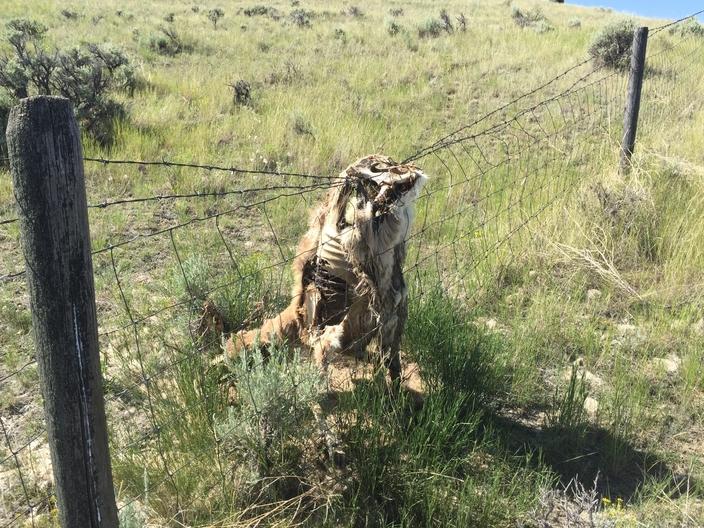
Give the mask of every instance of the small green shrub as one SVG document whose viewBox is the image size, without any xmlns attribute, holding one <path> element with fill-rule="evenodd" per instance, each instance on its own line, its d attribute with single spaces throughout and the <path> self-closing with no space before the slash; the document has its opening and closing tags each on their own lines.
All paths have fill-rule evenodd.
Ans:
<svg viewBox="0 0 704 528">
<path fill-rule="evenodd" d="M 144 513 L 140 512 L 136 505 L 133 503 L 127 505 L 118 511 L 118 524 L 120 528 L 144 528 L 147 524 Z"/>
<path fill-rule="evenodd" d="M 251 90 L 251 86 L 246 80 L 240 79 L 235 83 L 229 86 L 233 89 L 233 101 L 234 105 L 239 106 L 243 106 L 250 105 L 252 101 Z"/>
<path fill-rule="evenodd" d="M 210 267 L 207 261 L 201 255 L 195 255 L 184 260 L 179 268 L 174 270 L 175 287 L 176 291 L 180 292 L 180 296 L 192 300 L 197 301 L 199 305 L 206 299 L 207 293 L 212 284 L 210 272 Z"/>
<path fill-rule="evenodd" d="M 517 7 L 514 6 L 512 10 L 512 18 L 517 25 L 522 28 L 531 28 L 539 33 L 544 33 L 554 29 L 550 23 L 539 8 L 527 11 L 523 11 Z"/>
<path fill-rule="evenodd" d="M 387 33 L 391 36 L 395 36 L 400 32 L 402 28 L 401 25 L 394 20 L 389 20 L 386 25 Z"/>
<path fill-rule="evenodd" d="M 148 42 L 149 49 L 160 55 L 169 56 L 175 56 L 181 53 L 186 49 L 180 36 L 176 30 L 170 27 L 160 27 L 157 33 L 150 35 Z"/>
<path fill-rule="evenodd" d="M 299 113 L 294 113 L 291 117 L 291 125 L 295 133 L 299 135 L 307 135 L 314 136 L 314 130 L 312 125 L 306 117 Z"/>
<path fill-rule="evenodd" d="M 634 31 L 636 26 L 633 20 L 629 19 L 625 19 L 608 25 L 601 30 L 592 41 L 588 51 L 590 56 L 597 67 L 605 67 L 617 70 L 625 70 L 629 68 Z"/>
<path fill-rule="evenodd" d="M 285 475 L 295 471 L 303 455 L 303 447 L 310 438 L 314 420 L 311 409 L 318 400 L 322 387 L 322 380 L 317 368 L 313 362 L 301 360 L 297 351 L 292 353 L 286 346 L 268 347 L 269 358 L 265 361 L 260 350 L 256 348 L 229 364 L 230 373 L 237 392 L 236 406 L 228 408 L 227 418 L 219 425 L 219 435 L 225 443 L 246 462 L 255 462 L 253 469 L 262 477 Z"/>
<path fill-rule="evenodd" d="M 432 18 L 425 21 L 418 29 L 418 36 L 421 38 L 436 38 L 440 36 L 445 29 L 443 22 L 437 19 Z"/>
<path fill-rule="evenodd" d="M 0 88 L 4 88 L 10 101 L 34 94 L 49 95 L 60 95 L 72 101 L 80 126 L 102 144 L 109 144 L 112 139 L 114 121 L 124 117 L 124 107 L 109 96 L 113 91 L 124 90 L 131 96 L 137 84 L 135 73 L 126 55 L 119 49 L 109 45 L 86 44 L 66 51 L 60 50 L 49 51 L 44 44 L 44 37 L 48 29 L 35 21 L 24 19 L 14 19 L 7 24 L 7 40 L 13 54 L 0 57 Z"/>
<path fill-rule="evenodd" d="M 334 31 L 334 38 L 343 42 L 343 43 L 347 41 L 347 35 L 345 31 L 341 28 L 336 28 Z"/>
<path fill-rule="evenodd" d="M 677 34 L 684 37 L 689 36 L 704 37 L 704 26 L 695 19 L 691 18 L 686 21 L 678 25 L 673 26 L 670 30 L 670 34 Z"/>
</svg>

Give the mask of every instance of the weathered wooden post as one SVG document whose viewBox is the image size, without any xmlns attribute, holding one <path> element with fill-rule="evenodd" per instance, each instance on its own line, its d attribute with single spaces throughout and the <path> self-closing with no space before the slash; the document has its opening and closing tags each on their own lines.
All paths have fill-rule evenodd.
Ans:
<svg viewBox="0 0 704 528">
<path fill-rule="evenodd" d="M 70 102 L 64 98 L 41 96 L 21 100 L 10 112 L 6 136 L 15 193 L 20 215 L 21 236 L 25 257 L 38 365 L 61 525 L 65 528 L 118 528 L 118 522 L 109 455 L 101 376 L 90 240 L 80 135 Z"/>
<path fill-rule="evenodd" d="M 637 127 L 641 96 L 641 92 L 644 74 L 648 31 L 648 27 L 640 27 L 635 30 L 633 39 L 631 60 L 627 96 L 624 118 L 624 129 L 620 157 L 620 168 L 623 173 L 629 172 L 631 168 L 631 158 L 635 145 Z"/>
</svg>

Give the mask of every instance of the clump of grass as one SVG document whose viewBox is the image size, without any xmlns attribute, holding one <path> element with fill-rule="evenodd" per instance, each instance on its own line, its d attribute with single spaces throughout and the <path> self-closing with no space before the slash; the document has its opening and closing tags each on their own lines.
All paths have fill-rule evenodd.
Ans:
<svg viewBox="0 0 704 528">
<path fill-rule="evenodd" d="M 287 60 L 280 69 L 277 69 L 269 73 L 265 78 L 265 82 L 271 85 L 284 84 L 292 84 L 297 81 L 301 80 L 303 76 L 299 66 L 294 62 L 290 60 Z"/>
<path fill-rule="evenodd" d="M 610 24 L 604 27 L 594 38 L 589 48 L 588 52 L 597 67 L 605 67 L 617 70 L 625 70 L 629 67 L 635 23 L 630 19 L 625 19 Z"/>
<path fill-rule="evenodd" d="M 402 33 L 403 39 L 407 49 L 413 53 L 418 52 L 419 48 L 419 44 L 417 39 L 410 32 L 406 31 Z"/>
<path fill-rule="evenodd" d="M 614 386 L 605 399 L 604 421 L 608 432 L 600 450 L 606 467 L 611 471 L 616 472 L 627 466 L 632 462 L 630 457 L 633 453 L 632 444 L 636 436 L 638 425 L 642 417 L 643 402 L 648 396 L 648 387 L 644 386 L 642 382 L 636 382 L 636 378 L 631 371 L 632 359 L 616 356 L 612 370 L 613 374 Z"/>
<path fill-rule="evenodd" d="M 556 387 L 553 399 L 553 403 L 546 417 L 547 426 L 561 433 L 568 434 L 573 441 L 577 438 L 582 438 L 586 431 L 587 420 L 584 406 L 588 393 L 587 386 L 583 373 L 580 377 L 577 366 L 573 364 L 571 375 L 566 389 L 561 393 Z"/>
<path fill-rule="evenodd" d="M 640 263 L 656 261 L 657 257 L 657 249 L 658 215 L 652 195 L 648 188 L 634 175 L 626 179 L 619 177 L 607 178 L 592 184 L 584 192 L 581 203 L 587 223 L 591 224 L 588 228 L 588 239 L 601 241 L 608 254 L 613 256 L 613 261 L 618 269 L 629 269 Z"/>
<path fill-rule="evenodd" d="M 420 366 L 423 379 L 431 390 L 447 390 L 451 392 L 460 392 L 472 397 L 477 402 L 487 402 L 491 396 L 501 392 L 508 381 L 507 373 L 496 358 L 501 356 L 501 342 L 493 336 L 484 334 L 473 324 L 467 311 L 440 291 L 432 291 L 424 296 L 422 300 L 410 307 L 405 337 L 406 344 L 413 353 L 414 358 Z"/>
</svg>

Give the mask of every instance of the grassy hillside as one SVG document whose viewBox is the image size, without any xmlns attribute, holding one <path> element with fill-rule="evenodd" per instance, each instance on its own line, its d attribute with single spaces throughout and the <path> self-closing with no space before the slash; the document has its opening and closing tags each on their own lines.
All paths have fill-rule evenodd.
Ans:
<svg viewBox="0 0 704 528">
<path fill-rule="evenodd" d="M 210 365 L 220 345 L 194 339 L 201 302 L 211 298 L 232 330 L 249 327 L 287 302 L 290 262 L 310 208 L 325 190 L 312 178 L 166 166 L 85 163 L 89 203 L 171 194 L 213 193 L 219 196 L 158 200 L 90 209 L 95 274 L 115 486 L 124 526 L 624 526 L 704 526 L 704 364 L 702 183 L 704 160 L 701 33 L 676 26 L 651 35 L 634 171 L 624 177 L 616 169 L 627 76 L 587 63 L 553 79 L 586 58 L 593 36 L 620 14 L 538 0 L 475 2 L 218 2 L 113 0 L 69 3 L 5 1 L 0 22 L 26 16 L 45 24 L 47 49 L 107 42 L 125 52 L 135 73 L 134 91 L 116 90 L 111 96 L 125 107 L 106 143 L 84 133 L 85 156 L 121 160 L 162 160 L 331 177 L 362 155 L 379 151 L 400 160 L 411 157 L 432 179 L 419 205 L 406 271 L 411 301 L 403 348 L 408 383 L 423 392 L 422 406 L 410 390 L 390 401 L 382 378 L 360 363 L 343 361 L 335 365 L 342 384 L 326 405 L 343 442 L 346 463 L 340 468 L 328 461 L 309 409 L 319 383 L 307 360 L 282 349 L 269 364 Z M 0 523 L 52 526 L 56 523 L 25 285 L 22 276 L 0 282 L 0 414 L 5 436 L 0 448 Z M 23 270 L 17 223 L 0 224 L 0 276 Z M 0 220 L 15 217 L 10 172 L 0 167 Z M 455 130 L 457 143 L 429 152 L 422 150 Z M 207 14 L 218 6 L 225 14 L 214 24 Z M 446 10 L 453 30 L 444 27 L 441 10 Z M 639 20 L 652 28 L 664 21 Z"/>
</svg>

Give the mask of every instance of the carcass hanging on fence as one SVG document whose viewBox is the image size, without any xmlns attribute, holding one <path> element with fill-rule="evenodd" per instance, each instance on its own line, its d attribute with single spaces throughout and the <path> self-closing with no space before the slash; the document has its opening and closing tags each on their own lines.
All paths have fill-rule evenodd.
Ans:
<svg viewBox="0 0 704 528">
<path fill-rule="evenodd" d="M 243 350 L 256 344 L 264 350 L 274 339 L 309 348 L 313 358 L 325 376 L 332 354 L 343 352 L 363 356 L 368 349 L 388 367 L 392 381 L 397 382 L 401 374 L 399 349 L 402 331 L 407 317 L 407 290 L 402 271 L 406 252 L 405 241 L 409 234 L 414 212 L 414 202 L 428 178 L 414 165 L 399 164 L 386 156 L 372 155 L 358 160 L 343 171 L 323 201 L 312 213 L 308 230 L 301 240 L 293 265 L 294 281 L 291 304 L 279 314 L 263 323 L 260 328 L 236 333 L 225 342 L 226 354 L 233 359 Z"/>
</svg>

